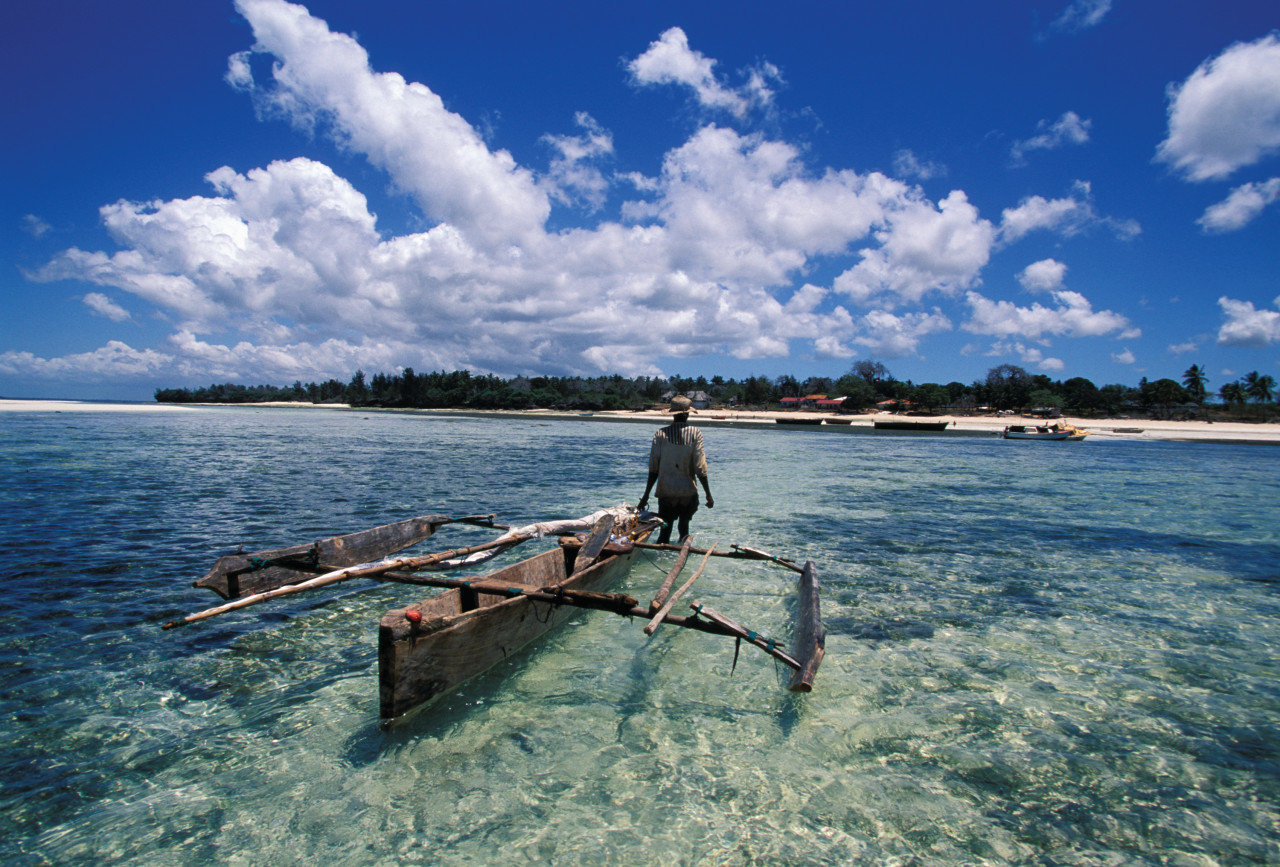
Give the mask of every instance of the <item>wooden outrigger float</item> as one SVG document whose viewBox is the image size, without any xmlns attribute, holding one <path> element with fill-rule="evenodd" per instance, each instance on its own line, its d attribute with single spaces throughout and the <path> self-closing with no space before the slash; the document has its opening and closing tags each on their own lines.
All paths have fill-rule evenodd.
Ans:
<svg viewBox="0 0 1280 867">
<path fill-rule="evenodd" d="M 825 635 L 820 616 L 816 570 L 812 561 L 802 565 L 739 545 L 723 551 L 693 548 L 690 539 L 680 546 L 650 544 L 646 540 L 660 524 L 656 517 L 621 505 L 580 519 L 512 528 L 493 523 L 493 516 L 425 516 L 303 546 L 223 557 L 195 586 L 206 587 L 231 601 L 163 625 L 172 628 L 279 597 L 358 578 L 443 588 L 446 592 L 385 612 L 379 624 L 380 715 L 385 723 L 396 722 L 520 650 L 573 615 L 573 608 L 589 608 L 646 620 L 646 635 L 665 624 L 746 640 L 793 669 L 790 690 L 809 692 L 824 653 Z M 773 561 L 799 573 L 799 608 L 794 639 L 790 651 L 695 600 L 690 617 L 671 613 L 676 602 L 688 591 L 713 556 Z M 645 549 L 680 553 L 653 601 L 645 608 L 634 597 L 605 592 Z M 507 531 L 492 542 L 415 557 L 385 558 L 431 536 L 441 526 L 452 523 L 474 524 Z M 559 546 L 480 577 L 452 579 L 421 572 L 475 566 L 528 539 L 559 535 Z M 704 555 L 698 571 L 673 593 L 671 589 L 691 554 Z"/>
</svg>

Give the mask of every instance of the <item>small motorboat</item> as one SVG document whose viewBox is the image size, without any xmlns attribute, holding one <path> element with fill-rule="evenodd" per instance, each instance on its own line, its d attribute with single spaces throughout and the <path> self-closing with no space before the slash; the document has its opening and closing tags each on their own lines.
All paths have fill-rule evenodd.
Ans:
<svg viewBox="0 0 1280 867">
<path fill-rule="evenodd" d="M 1081 441 L 1088 436 L 1088 432 L 1068 423 L 1056 423 L 1052 425 L 1029 426 L 1025 425 L 1011 425 L 1005 427 L 1002 436 L 1007 439 L 1048 440 L 1059 441 Z"/>
</svg>

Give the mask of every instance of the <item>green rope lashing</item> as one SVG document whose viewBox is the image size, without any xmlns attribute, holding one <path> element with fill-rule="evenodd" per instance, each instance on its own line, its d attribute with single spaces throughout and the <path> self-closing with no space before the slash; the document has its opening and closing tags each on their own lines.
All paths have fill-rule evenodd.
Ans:
<svg viewBox="0 0 1280 867">
<path fill-rule="evenodd" d="M 747 638 L 753 643 L 758 640 L 763 642 L 767 651 L 771 651 L 781 646 L 781 644 L 777 639 L 771 638 L 765 638 L 755 631 L 747 630 Z"/>
<path fill-rule="evenodd" d="M 248 559 L 252 571 L 257 571 L 267 567 L 270 561 L 263 558 L 253 557 Z"/>
</svg>

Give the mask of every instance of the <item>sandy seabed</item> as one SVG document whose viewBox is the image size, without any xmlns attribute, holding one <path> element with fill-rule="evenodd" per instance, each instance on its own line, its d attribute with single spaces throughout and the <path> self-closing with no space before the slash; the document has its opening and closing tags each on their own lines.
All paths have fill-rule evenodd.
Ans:
<svg viewBox="0 0 1280 867">
<path fill-rule="evenodd" d="M 719 426 L 769 428 L 788 421 L 811 424 L 814 420 L 849 419 L 849 424 L 823 424 L 821 430 L 834 432 L 871 433 L 877 420 L 951 421 L 945 432 L 931 432 L 927 435 L 998 436 L 1006 425 L 1045 423 L 1038 420 L 1016 416 L 972 416 L 900 417 L 882 413 L 847 416 L 801 411 L 743 411 L 731 410 L 697 410 L 691 423 L 709 430 Z M 1060 420 L 1088 431 L 1092 438 L 1280 445 L 1280 423 L 1181 421 L 1118 418 L 1090 419 L 1067 417 Z M 145 403 L 119 403 L 65 400 L 26 400 L 0 399 L 0 412 L 187 412 L 205 405 Z M 632 411 L 570 412 L 547 410 L 508 411 L 448 410 L 363 410 L 359 411 L 388 411 L 492 417 L 532 417 L 657 424 L 670 417 L 660 410 Z M 353 410 L 348 404 L 274 403 L 236 404 L 240 406 Z"/>
</svg>

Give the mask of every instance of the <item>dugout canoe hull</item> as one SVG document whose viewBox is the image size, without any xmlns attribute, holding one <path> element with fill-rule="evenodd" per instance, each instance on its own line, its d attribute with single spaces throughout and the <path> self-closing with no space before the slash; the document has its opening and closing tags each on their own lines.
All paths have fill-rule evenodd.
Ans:
<svg viewBox="0 0 1280 867">
<path fill-rule="evenodd" d="M 510 598 L 468 590 L 452 589 L 413 604 L 386 612 L 379 623 L 379 646 L 380 715 L 384 723 L 394 723 L 520 651 L 530 643 L 581 612 L 572 606 L 551 604 L 523 597 Z M 594 564 L 574 575 L 573 570 L 580 548 L 569 540 L 558 549 L 547 551 L 484 576 L 483 581 L 507 587 L 556 588 L 595 592 L 605 590 L 629 570 L 640 549 L 632 545 L 609 544 Z M 654 529 L 649 525 L 636 533 L 636 541 L 644 541 Z M 411 610 L 419 613 L 417 623 L 406 616 Z"/>
</svg>

